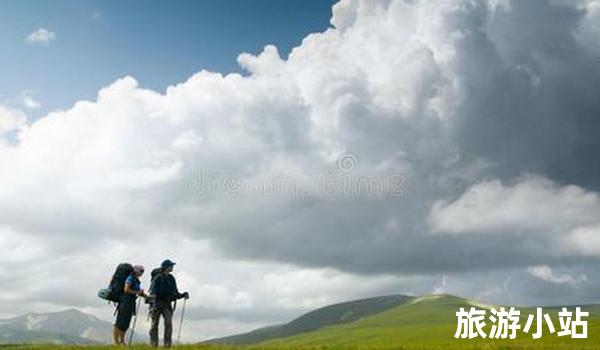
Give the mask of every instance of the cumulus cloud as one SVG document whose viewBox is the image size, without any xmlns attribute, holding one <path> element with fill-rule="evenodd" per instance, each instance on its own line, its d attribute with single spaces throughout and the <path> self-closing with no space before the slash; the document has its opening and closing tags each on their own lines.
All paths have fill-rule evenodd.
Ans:
<svg viewBox="0 0 600 350">
<path fill-rule="evenodd" d="M 231 330 L 284 320 L 303 310 L 334 301 L 382 293 L 424 293 L 438 288 L 469 297 L 485 297 L 487 301 L 524 302 L 579 300 L 568 282 L 549 292 L 540 276 L 562 279 L 544 269 L 528 270 L 532 266 L 547 266 L 566 275 L 584 274 L 590 278 L 577 284 L 579 294 L 595 288 L 593 271 L 598 265 L 598 220 L 600 180 L 599 152 L 600 72 L 596 43 L 588 38 L 595 24 L 592 1 L 454 1 L 346 0 L 333 6 L 332 28 L 309 35 L 284 59 L 271 44 L 258 54 L 244 53 L 237 58 L 248 76 L 201 71 L 161 93 L 140 87 L 134 77 L 124 77 L 101 89 L 95 101 L 79 101 L 65 111 L 55 111 L 27 125 L 24 115 L 5 112 L 3 128 L 16 135 L 11 142 L 0 143 L 0 219 L 4 240 L 13 246 L 23 237 L 20 253 L 0 257 L 0 264 L 16 274 L 39 309 L 76 304 L 98 313 L 93 291 L 79 291 L 73 295 L 57 293 L 79 283 L 80 279 L 47 279 L 73 262 L 89 271 L 87 285 L 103 285 L 114 264 L 125 259 L 154 264 L 167 255 L 181 261 L 181 284 L 200 296 L 193 312 L 195 322 L 205 322 L 207 317 Z M 240 181 L 303 182 L 316 178 L 330 185 L 349 179 L 388 179 L 395 176 L 402 179 L 402 195 L 373 197 L 367 192 L 323 187 L 296 196 L 239 192 Z M 1 291 L 2 310 L 21 311 L 11 303 L 17 290 Z M 341 154 L 353 154 L 351 168 L 339 167 Z M 97 261 L 109 262 L 99 270 Z M 532 297 L 522 290 L 540 292 Z"/>
<path fill-rule="evenodd" d="M 22 94 L 22 103 L 25 108 L 30 109 L 38 109 L 41 107 L 41 103 L 34 98 L 33 93 L 34 92 L 28 91 L 24 91 Z"/>
<path fill-rule="evenodd" d="M 584 275 L 575 277 L 568 274 L 564 274 L 556 275 L 550 267 L 546 265 L 541 265 L 539 266 L 533 266 L 528 268 L 528 272 L 532 275 L 544 281 L 556 284 L 569 284 L 575 286 L 581 282 L 586 280 L 588 278 Z"/>
<path fill-rule="evenodd" d="M 26 116 L 22 111 L 6 107 L 0 105 L 0 141 L 3 139 L 1 138 L 10 132 L 18 130 L 26 125 L 27 120 Z"/>
<path fill-rule="evenodd" d="M 441 233 L 469 233 L 490 234 L 495 233 L 504 234 L 530 232 L 536 233 L 543 232 L 546 236 L 554 233 L 565 234 L 577 228 L 593 225 L 597 225 L 600 218 L 600 198 L 597 193 L 588 191 L 578 186 L 572 185 L 560 186 L 544 178 L 528 176 L 511 186 L 506 186 L 498 180 L 485 181 L 472 186 L 456 200 L 450 203 L 442 200 L 435 203 L 430 214 L 430 220 L 434 230 Z"/>
<path fill-rule="evenodd" d="M 25 40 L 26 44 L 45 46 L 49 44 L 56 39 L 56 34 L 48 29 L 43 28 L 39 28 L 28 35 Z"/>
</svg>

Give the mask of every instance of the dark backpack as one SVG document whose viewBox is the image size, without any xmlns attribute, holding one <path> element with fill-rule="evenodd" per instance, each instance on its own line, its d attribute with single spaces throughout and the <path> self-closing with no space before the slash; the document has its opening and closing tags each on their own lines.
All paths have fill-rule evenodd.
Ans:
<svg viewBox="0 0 600 350">
<path fill-rule="evenodd" d="M 155 291 L 157 285 L 156 281 L 158 276 L 162 275 L 162 268 L 158 267 L 154 268 L 151 272 L 151 281 L 149 290 L 151 294 L 155 294 L 152 296 L 154 297 L 151 301 L 150 299 L 146 301 L 147 303 L 152 304 L 153 304 L 156 299 L 156 295 L 154 291 Z"/>
<path fill-rule="evenodd" d="M 108 289 L 108 294 L 106 299 L 115 302 L 119 302 L 121 296 L 124 292 L 125 283 L 128 276 L 130 276 L 133 272 L 133 268 L 131 264 L 127 263 L 120 263 L 117 267 L 110 281 Z"/>
<path fill-rule="evenodd" d="M 151 272 L 151 281 L 154 281 L 155 277 L 162 273 L 162 268 L 159 267 L 154 269 Z"/>
<path fill-rule="evenodd" d="M 162 270 L 158 269 L 154 270 L 158 270 L 155 275 L 153 269 L 153 273 L 152 284 L 151 289 L 156 299 L 160 301 L 172 301 L 176 294 L 176 289 L 173 277 L 169 275 L 162 273 Z"/>
</svg>

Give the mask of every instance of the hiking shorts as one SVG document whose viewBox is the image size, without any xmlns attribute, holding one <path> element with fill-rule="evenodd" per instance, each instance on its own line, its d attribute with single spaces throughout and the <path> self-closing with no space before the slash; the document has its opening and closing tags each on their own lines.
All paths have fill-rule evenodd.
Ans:
<svg viewBox="0 0 600 350">
<path fill-rule="evenodd" d="M 125 333 L 129 328 L 132 317 L 135 312 L 135 307 L 136 303 L 135 298 L 128 296 L 123 296 L 118 306 L 116 320 L 114 326 Z"/>
</svg>

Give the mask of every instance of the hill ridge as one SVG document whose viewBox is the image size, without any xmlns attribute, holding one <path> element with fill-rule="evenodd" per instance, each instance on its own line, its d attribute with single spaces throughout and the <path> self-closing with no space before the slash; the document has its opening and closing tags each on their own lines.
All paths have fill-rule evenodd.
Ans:
<svg viewBox="0 0 600 350">
<path fill-rule="evenodd" d="M 305 348 L 325 346 L 390 348 L 410 344 L 420 344 L 435 348 L 455 348 L 458 343 L 460 348 L 465 345 L 464 341 L 478 342 L 503 341 L 486 339 L 468 340 L 454 338 L 457 325 L 456 314 L 460 307 L 467 309 L 471 307 L 488 309 L 488 316 L 490 308 L 510 307 L 510 305 L 493 304 L 478 300 L 469 299 L 446 293 L 432 293 L 418 296 L 396 295 L 382 296 L 338 303 L 322 307 L 306 313 L 283 325 L 265 327 L 247 333 L 209 340 L 202 343 L 221 343 L 244 344 L 269 347 L 298 347 Z M 369 301 L 376 301 L 390 297 L 401 297 L 397 304 L 362 313 L 351 319 L 345 319 L 338 322 L 325 322 L 312 329 L 288 328 L 307 316 L 316 315 L 333 307 L 350 307 L 354 304 Z M 584 305 L 590 314 L 588 334 L 590 338 L 584 341 L 593 344 L 600 340 L 600 304 Z M 521 311 L 521 324 L 524 325 L 527 315 L 534 314 L 536 306 L 512 306 Z M 545 337 L 545 342 L 560 343 L 566 350 L 570 345 L 568 337 L 558 337 L 550 335 Z M 557 308 L 570 306 L 555 305 L 543 307 L 554 310 L 550 313 L 555 326 L 559 325 L 556 313 Z M 526 342 L 531 340 L 531 335 L 524 334 L 520 337 Z M 281 329 L 288 326 L 287 330 Z"/>
<path fill-rule="evenodd" d="M 273 338 L 284 337 L 316 330 L 323 327 L 338 324 L 351 322 L 360 318 L 381 312 L 411 300 L 414 297 L 400 294 L 392 294 L 335 303 L 321 307 L 305 313 L 285 324 L 267 326 L 248 332 L 240 334 L 207 340 L 201 343 L 218 343 L 247 344 L 260 342 Z"/>
</svg>

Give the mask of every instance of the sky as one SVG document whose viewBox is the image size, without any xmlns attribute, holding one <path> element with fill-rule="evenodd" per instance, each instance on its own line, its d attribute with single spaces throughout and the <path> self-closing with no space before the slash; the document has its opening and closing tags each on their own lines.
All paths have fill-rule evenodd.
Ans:
<svg viewBox="0 0 600 350">
<path fill-rule="evenodd" d="M 144 2 L 128 0 L 91 1 L 63 0 L 44 2 L 27 0 L 23 1 L 3 1 L 0 5 L 0 61 L 0 102 L 12 105 L 23 104 L 23 93 L 39 102 L 40 106 L 29 114 L 37 118 L 52 110 L 69 108 L 78 100 L 95 98 L 100 88 L 125 75 L 135 76 L 142 86 L 162 92 L 168 86 L 182 81 L 197 71 L 204 69 L 226 73 L 240 70 L 235 58 L 241 52 L 260 52 L 265 44 L 275 44 L 284 56 L 308 34 L 326 29 L 329 25 L 331 0 L 287 1 L 266 0 L 246 1 L 227 0 L 223 1 L 158 1 Z M 41 27 L 55 34 L 50 43 L 24 44 L 27 36 Z"/>
<path fill-rule="evenodd" d="M 110 320 L 113 311 L 95 296 L 119 262 L 128 261 L 154 267 L 167 257 L 177 262 L 175 273 L 182 289 L 190 292 L 189 321 L 183 335 L 188 340 L 199 340 L 283 322 L 322 305 L 376 295 L 447 293 L 491 303 L 530 305 L 588 304 L 600 302 L 600 167 L 597 159 L 600 152 L 600 0 L 454 0 L 450 1 L 344 0 L 337 2 L 252 2 L 228 3 L 144 2 L 2 2 L 0 10 L 0 95 L 0 244 L 8 249 L 0 257 L 0 274 L 14 282 L 0 290 L 0 317 L 75 307 Z"/>
</svg>

